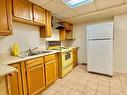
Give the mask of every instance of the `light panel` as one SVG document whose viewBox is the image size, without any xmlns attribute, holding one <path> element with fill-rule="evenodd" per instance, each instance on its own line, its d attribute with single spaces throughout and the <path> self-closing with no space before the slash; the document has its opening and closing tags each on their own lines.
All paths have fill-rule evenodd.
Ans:
<svg viewBox="0 0 127 95">
<path fill-rule="evenodd" d="M 63 0 L 65 4 L 66 3 L 69 7 L 73 8 L 78 7 L 82 5 L 90 3 L 94 1 L 95 0 Z"/>
</svg>

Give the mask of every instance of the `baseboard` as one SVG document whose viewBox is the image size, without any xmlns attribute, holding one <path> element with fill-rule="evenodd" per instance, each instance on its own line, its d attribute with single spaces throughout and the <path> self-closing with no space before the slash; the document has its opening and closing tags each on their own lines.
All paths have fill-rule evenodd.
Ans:
<svg viewBox="0 0 127 95">
<path fill-rule="evenodd" d="M 87 65 L 87 63 L 77 63 L 80 65 Z"/>
</svg>

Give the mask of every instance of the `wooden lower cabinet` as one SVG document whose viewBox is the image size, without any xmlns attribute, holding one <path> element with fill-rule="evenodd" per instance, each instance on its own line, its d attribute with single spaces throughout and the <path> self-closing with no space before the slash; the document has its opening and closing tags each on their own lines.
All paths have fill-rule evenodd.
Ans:
<svg viewBox="0 0 127 95">
<path fill-rule="evenodd" d="M 45 68 L 46 82 L 46 86 L 50 85 L 53 81 L 54 83 L 55 77 L 55 60 L 51 60 L 53 61 L 50 61 L 46 63 L 45 64 Z"/>
<path fill-rule="evenodd" d="M 7 79 L 8 85 L 9 95 L 36 95 L 44 89 L 55 81 L 58 77 L 58 69 L 57 65 L 58 67 L 58 62 L 59 62 L 57 58 L 58 58 L 58 55 L 56 54 L 53 54 L 49 55 L 42 57 L 31 59 L 23 62 L 17 63 L 10 65 L 12 66 L 16 68 L 17 68 L 18 72 L 12 73 L 14 74 L 7 75 Z"/>
<path fill-rule="evenodd" d="M 60 53 L 56 53 L 55 56 L 55 61 L 56 73 L 56 81 L 59 77 L 59 64 L 60 58 L 59 60 Z"/>
<path fill-rule="evenodd" d="M 27 69 L 27 79 L 28 91 L 29 95 L 35 95 L 39 92 L 45 88 L 45 81 L 44 70 L 44 66 L 43 65 L 40 65 Z"/>
<path fill-rule="evenodd" d="M 78 63 L 78 48 L 74 48 L 73 51 L 73 66 L 75 67 Z"/>
<path fill-rule="evenodd" d="M 28 95 L 35 95 L 45 88 L 45 79 L 44 70 L 44 66 L 43 57 L 39 57 L 39 58 L 32 59 L 25 62 L 26 68 L 26 81 L 27 85 L 26 83 L 28 90 L 27 88 L 28 92 L 27 90 Z"/>
<path fill-rule="evenodd" d="M 7 81 L 8 85 L 9 95 L 23 95 L 22 85 L 21 72 L 20 63 L 14 63 L 16 64 L 12 64 L 11 66 L 17 68 L 18 72 L 13 73 L 9 75 L 7 75 Z"/>
<path fill-rule="evenodd" d="M 46 86 L 50 85 L 52 83 L 56 80 L 56 67 L 55 58 L 55 54 L 51 54 L 53 55 L 49 55 L 44 57 L 45 61 L 45 70 L 46 82 Z"/>
</svg>

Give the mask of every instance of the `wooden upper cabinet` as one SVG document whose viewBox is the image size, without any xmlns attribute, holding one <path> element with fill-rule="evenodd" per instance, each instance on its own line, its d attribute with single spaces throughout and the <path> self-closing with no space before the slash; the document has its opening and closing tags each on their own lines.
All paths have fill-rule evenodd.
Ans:
<svg viewBox="0 0 127 95">
<path fill-rule="evenodd" d="M 13 10 L 13 16 L 18 18 L 32 21 L 32 3 L 28 2 L 30 1 L 24 0 L 12 0 Z"/>
<path fill-rule="evenodd" d="M 33 21 L 39 23 L 46 25 L 45 24 L 45 9 L 39 7 L 35 5 L 33 5 Z"/>
<path fill-rule="evenodd" d="M 64 29 L 60 29 L 59 32 L 59 34 L 60 40 L 73 40 L 74 39 L 73 36 L 73 24 L 69 23 L 65 21 L 61 22 L 60 22 L 65 28 Z"/>
<path fill-rule="evenodd" d="M 0 5 L 0 36 L 5 36 L 13 34 L 12 33 L 12 19 L 11 6 L 11 1 L 9 0 L 1 0 Z"/>
<path fill-rule="evenodd" d="M 16 63 L 12 65 L 10 65 L 14 67 L 19 71 L 14 73 L 13 73 L 9 75 L 7 75 L 7 79 L 8 85 L 9 95 L 23 95 L 22 86 L 21 72 L 20 63 Z"/>
<path fill-rule="evenodd" d="M 73 29 L 73 24 L 69 23 L 65 21 L 59 23 L 62 24 L 65 28 L 66 31 L 72 31 Z"/>
<path fill-rule="evenodd" d="M 41 27 L 40 30 L 40 36 L 43 37 L 51 37 L 52 36 L 52 32 L 51 21 L 51 12 L 47 11 L 45 13 L 46 26 L 45 27 Z"/>
</svg>

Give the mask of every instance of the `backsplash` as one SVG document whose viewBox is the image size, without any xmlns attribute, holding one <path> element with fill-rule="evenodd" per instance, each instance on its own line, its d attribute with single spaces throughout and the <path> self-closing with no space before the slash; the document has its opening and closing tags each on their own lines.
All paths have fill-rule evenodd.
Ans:
<svg viewBox="0 0 127 95">
<path fill-rule="evenodd" d="M 45 50 L 46 46 L 46 40 L 59 40 L 59 34 L 58 30 L 54 29 L 52 29 L 53 33 L 53 36 L 50 38 L 40 38 L 39 29 L 39 27 L 25 24 L 14 22 L 13 23 L 13 35 L 11 36 L 0 36 L 0 53 L 10 53 L 10 46 L 11 48 L 12 44 L 17 43 L 19 43 L 21 51 L 22 50 L 26 50 L 30 48 L 39 47 L 44 48 Z"/>
</svg>

